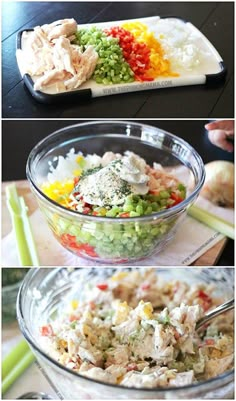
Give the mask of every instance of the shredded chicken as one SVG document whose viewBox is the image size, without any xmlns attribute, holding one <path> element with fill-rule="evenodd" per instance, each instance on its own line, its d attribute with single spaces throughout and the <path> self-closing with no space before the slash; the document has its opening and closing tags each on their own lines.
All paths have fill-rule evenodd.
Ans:
<svg viewBox="0 0 236 401">
<path fill-rule="evenodd" d="M 24 65 L 24 71 L 35 78 L 34 90 L 42 90 L 56 84 L 56 87 L 65 90 L 72 90 L 77 88 L 83 83 L 90 78 L 93 73 L 97 63 L 98 55 L 93 46 L 88 46 L 84 52 L 82 52 L 80 46 L 71 43 L 77 30 L 77 22 L 73 19 L 66 19 L 56 21 L 52 23 L 41 26 L 35 27 L 33 32 L 24 32 L 22 37 L 25 44 L 23 50 L 18 50 L 17 53 Z"/>
<path fill-rule="evenodd" d="M 39 90 L 46 86 L 49 86 L 54 84 L 65 79 L 68 74 L 66 71 L 62 70 L 62 71 L 54 69 L 53 70 L 45 72 L 45 74 L 37 80 L 34 86 L 35 91 L 36 90 Z"/>
<path fill-rule="evenodd" d="M 59 38 L 60 36 L 64 36 L 68 37 L 72 35 L 76 32 L 77 28 L 77 24 L 75 20 L 73 18 L 69 19 L 65 19 L 56 21 L 50 24 L 46 24 L 42 26 L 43 31 L 45 32 L 47 36 L 50 41 L 53 39 Z"/>
<path fill-rule="evenodd" d="M 56 42 L 55 40 L 55 45 L 53 48 L 53 59 L 54 65 L 56 69 L 61 71 L 64 70 L 70 73 L 70 74 L 75 75 L 76 73 L 74 65 L 73 66 L 72 51 L 73 49 L 68 39 L 64 37 L 60 37 Z"/>
<path fill-rule="evenodd" d="M 178 185 L 178 179 L 171 174 L 167 174 L 165 170 L 161 168 L 157 170 L 153 168 L 149 167 L 148 166 L 147 172 L 149 175 L 149 187 L 151 191 L 155 190 L 159 191 L 164 190 L 167 188 L 170 188 Z"/>
</svg>

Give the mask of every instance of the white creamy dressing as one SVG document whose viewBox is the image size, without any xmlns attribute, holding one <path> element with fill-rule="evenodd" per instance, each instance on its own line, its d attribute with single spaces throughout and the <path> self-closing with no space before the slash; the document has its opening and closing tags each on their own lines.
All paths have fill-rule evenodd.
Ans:
<svg viewBox="0 0 236 401">
<path fill-rule="evenodd" d="M 146 162 L 138 156 L 130 152 L 128 153 L 120 159 L 113 160 L 107 165 L 96 172 L 81 178 L 76 188 L 76 189 L 80 194 L 85 202 L 94 205 L 102 206 L 111 205 L 111 206 L 123 204 L 127 195 L 131 194 L 144 195 L 149 191 L 148 183 L 149 177 L 145 172 L 146 166 Z"/>
</svg>

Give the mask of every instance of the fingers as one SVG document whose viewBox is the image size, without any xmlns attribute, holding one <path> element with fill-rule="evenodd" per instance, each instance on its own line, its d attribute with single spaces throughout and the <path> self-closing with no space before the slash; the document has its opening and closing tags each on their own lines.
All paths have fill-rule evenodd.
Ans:
<svg viewBox="0 0 236 401">
<path fill-rule="evenodd" d="M 234 132 L 234 121 L 232 120 L 219 120 L 217 121 L 216 121 L 209 123 L 205 125 L 205 128 L 210 131 L 211 130 L 218 130 L 216 129 L 230 131 L 232 136 Z"/>
<path fill-rule="evenodd" d="M 221 148 L 229 152 L 233 152 L 234 148 L 233 144 L 227 141 L 227 135 L 225 135 L 225 131 L 218 129 L 216 130 L 212 130 L 208 132 L 208 136 L 210 141 L 216 146 Z"/>
</svg>

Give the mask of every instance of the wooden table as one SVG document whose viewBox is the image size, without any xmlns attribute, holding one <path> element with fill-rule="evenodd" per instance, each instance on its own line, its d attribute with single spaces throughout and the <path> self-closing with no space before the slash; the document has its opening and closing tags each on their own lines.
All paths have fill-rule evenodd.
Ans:
<svg viewBox="0 0 236 401">
<path fill-rule="evenodd" d="M 3 96 L 2 101 L 4 118 L 45 118 L 49 117 L 58 118 L 141 118 L 209 117 L 213 118 L 234 117 L 234 83 L 233 79 L 234 59 L 234 2 L 111 2 L 14 2 L 4 1 L 3 6 L 2 21 L 3 25 L 2 38 L 2 61 L 3 75 L 2 84 Z M 196 86 L 162 89 L 117 95 L 93 99 L 82 103 L 69 103 L 61 105 L 51 106 L 37 103 L 32 97 L 24 85 L 17 68 L 15 54 L 16 31 L 68 17 L 73 17 L 80 23 L 93 23 L 105 21 L 146 17 L 154 15 L 174 15 L 190 21 L 206 35 L 220 53 L 226 64 L 228 72 L 225 82 L 213 87 Z"/>
<path fill-rule="evenodd" d="M 227 240 L 228 239 L 223 239 L 194 262 L 192 266 L 209 266 L 216 265 L 221 255 L 224 250 Z M 24 197 L 27 205 L 29 209 L 29 215 L 33 213 L 37 208 L 37 203 L 33 195 L 30 190 L 29 183 L 25 180 L 21 181 L 16 181 L 16 184 L 19 195 L 25 196 Z M 5 187 L 11 182 L 4 182 L 2 186 L 2 235 L 3 237 L 8 234 L 11 230 L 11 222 L 9 213 L 7 209 L 6 202 Z"/>
</svg>

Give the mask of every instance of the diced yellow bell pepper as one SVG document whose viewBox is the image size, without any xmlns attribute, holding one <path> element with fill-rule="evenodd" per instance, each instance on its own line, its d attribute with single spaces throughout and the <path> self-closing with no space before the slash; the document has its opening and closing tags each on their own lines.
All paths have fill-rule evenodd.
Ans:
<svg viewBox="0 0 236 401">
<path fill-rule="evenodd" d="M 167 58 L 160 42 L 155 38 L 154 34 L 150 31 L 146 25 L 140 22 L 136 21 L 137 22 L 123 23 L 122 27 L 132 33 L 137 41 L 145 43 L 149 47 L 150 51 L 150 65 L 148 69 L 145 74 L 146 77 L 154 79 L 161 75 L 168 76 L 178 76 L 179 74 L 172 72 L 169 60 Z"/>
</svg>

